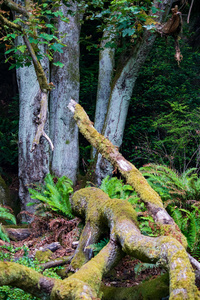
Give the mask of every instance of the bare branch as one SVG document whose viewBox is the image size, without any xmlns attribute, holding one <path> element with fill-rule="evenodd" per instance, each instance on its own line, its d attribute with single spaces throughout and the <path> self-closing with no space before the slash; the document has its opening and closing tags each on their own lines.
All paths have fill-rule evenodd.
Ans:
<svg viewBox="0 0 200 300">
<path fill-rule="evenodd" d="M 188 15 L 187 19 L 187 23 L 189 23 L 191 12 L 193 6 L 194 0 L 192 0 L 192 3 L 191 3 Z"/>
<path fill-rule="evenodd" d="M 51 140 L 47 135 L 44 130 L 44 126 L 45 126 L 47 114 L 48 108 L 48 92 L 41 92 L 41 93 L 40 112 L 38 118 L 39 116 L 37 131 L 32 145 L 31 152 L 33 152 L 38 144 L 39 144 L 40 140 L 40 139 L 43 135 L 47 140 L 50 145 L 50 146 L 53 152 L 54 148 L 53 144 Z"/>
<path fill-rule="evenodd" d="M 17 4 L 11 0 L 4 0 L 4 4 L 8 7 L 13 11 L 20 13 L 25 16 L 28 17 L 29 15 L 26 9 L 19 4 Z"/>
</svg>

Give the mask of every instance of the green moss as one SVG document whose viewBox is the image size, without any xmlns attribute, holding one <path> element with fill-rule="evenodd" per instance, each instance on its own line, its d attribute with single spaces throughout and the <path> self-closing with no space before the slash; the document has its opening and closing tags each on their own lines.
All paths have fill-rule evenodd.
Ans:
<svg viewBox="0 0 200 300">
<path fill-rule="evenodd" d="M 101 290 L 103 294 L 102 300 L 110 299 L 115 300 L 159 300 L 169 295 L 169 277 L 167 273 L 163 275 L 156 278 L 143 283 L 138 286 L 136 286 L 129 288 L 118 288 L 112 287 L 102 286 Z"/>
<path fill-rule="evenodd" d="M 128 172 L 122 172 L 125 174 L 123 174 L 127 180 L 127 183 L 134 187 L 135 191 L 139 194 L 142 200 L 147 203 L 149 202 L 159 207 L 163 208 L 163 204 L 161 199 L 159 195 L 154 191 L 143 176 L 135 167 L 136 166 L 132 165 L 132 170 Z"/>
<path fill-rule="evenodd" d="M 50 258 L 52 254 L 52 251 L 48 249 L 46 251 L 42 251 L 38 250 L 35 255 L 35 258 L 40 262 L 47 262 Z"/>
<path fill-rule="evenodd" d="M 173 226 L 168 224 L 160 224 L 161 235 L 162 234 L 164 236 L 170 236 L 174 238 L 182 244 L 185 249 L 186 249 L 188 245 L 186 237 L 183 235 L 177 225 Z"/>
</svg>

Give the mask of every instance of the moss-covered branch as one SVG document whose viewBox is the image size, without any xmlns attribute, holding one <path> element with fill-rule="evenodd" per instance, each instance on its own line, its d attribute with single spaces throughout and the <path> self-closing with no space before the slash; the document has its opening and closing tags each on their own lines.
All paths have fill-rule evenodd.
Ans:
<svg viewBox="0 0 200 300">
<path fill-rule="evenodd" d="M 170 300 L 183 299 L 195 300 L 199 299 L 200 294 L 195 285 L 195 276 L 189 261 L 188 256 L 183 246 L 175 238 L 163 236 L 154 238 L 141 235 L 140 231 L 137 226 L 136 214 L 131 204 L 124 200 L 115 199 L 111 199 L 102 190 L 95 188 L 86 188 L 76 192 L 71 199 L 72 208 L 76 215 L 86 218 L 86 229 L 83 233 L 81 245 L 76 252 L 84 253 L 92 241 L 90 237 L 90 232 L 95 234 L 96 228 L 98 227 L 98 234 L 106 231 L 110 231 L 110 241 L 99 253 L 99 254 L 83 265 L 85 261 L 79 260 L 80 269 L 68 278 L 63 280 L 46 278 L 35 271 L 23 266 L 14 263 L 0 262 L 0 285 L 9 285 L 20 288 L 43 299 L 60 300 L 84 299 L 93 300 L 102 298 L 102 294 L 100 290 L 102 278 L 126 253 L 145 262 L 158 263 L 169 271 L 170 291 Z M 77 255 L 77 258 L 82 257 Z"/>
<path fill-rule="evenodd" d="M 132 186 L 138 194 L 142 200 L 146 204 L 150 214 L 152 215 L 156 222 L 159 222 L 163 227 L 163 231 L 168 235 L 170 234 L 183 244 L 186 248 L 187 244 L 186 238 L 182 234 L 178 227 L 163 207 L 162 201 L 160 197 L 150 186 L 147 181 L 144 177 L 134 165 L 129 162 L 121 155 L 116 147 L 104 136 L 97 132 L 89 118 L 83 108 L 72 99 L 68 107 L 73 113 L 77 124 L 81 132 L 84 136 L 91 144 L 91 145 L 97 149 L 100 154 L 110 162 L 113 166 L 119 170 L 126 180 L 126 182 Z"/>
<path fill-rule="evenodd" d="M 102 300 L 124 300 L 124 299 L 128 300 L 149 299 L 155 300 L 160 299 L 161 299 L 168 296 L 169 294 L 169 277 L 167 273 L 163 275 L 151 280 L 145 282 L 139 285 L 131 287 L 111 287 L 102 285 L 101 290 L 103 294 Z"/>
<path fill-rule="evenodd" d="M 126 201 L 117 199 L 111 199 L 102 191 L 96 188 L 86 188 L 76 192 L 72 198 L 72 208 L 78 215 L 82 217 L 85 215 L 86 223 L 90 222 L 90 226 L 95 228 L 97 227 L 103 230 L 107 227 L 110 231 L 110 240 L 117 244 L 120 243 L 123 252 L 141 260 L 141 261 L 151 263 L 158 263 L 169 271 L 170 285 L 170 299 L 197 299 L 200 295 L 195 285 L 195 275 L 192 269 L 187 253 L 182 245 L 174 238 L 167 236 L 162 236 L 154 238 L 142 235 L 137 227 L 136 214 L 131 204 Z M 80 247 L 76 250 L 80 253 L 79 257 L 84 254 L 83 247 Z M 85 242 L 85 246 L 89 246 L 87 238 L 82 237 Z M 80 270 L 84 270 L 83 266 Z M 81 266 L 82 261 L 80 261 Z"/>
<path fill-rule="evenodd" d="M 2 24 L 7 26 L 12 29 L 19 30 L 20 32 L 22 31 L 22 27 L 21 26 L 10 21 L 1 14 L 0 15 L 0 21 Z"/>
<path fill-rule="evenodd" d="M 16 263 L 8 262 L 0 262 L 0 286 L 7 285 L 20 288 L 26 292 L 27 292 L 38 297 L 40 297 L 45 300 L 50 298 L 50 296 L 55 280 L 51 278 L 48 278 L 37 272 L 27 267 L 20 265 Z"/>
</svg>

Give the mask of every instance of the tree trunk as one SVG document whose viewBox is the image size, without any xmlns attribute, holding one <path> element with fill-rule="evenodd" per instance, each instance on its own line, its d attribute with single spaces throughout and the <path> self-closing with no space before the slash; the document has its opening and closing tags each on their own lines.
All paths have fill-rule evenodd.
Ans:
<svg viewBox="0 0 200 300">
<path fill-rule="evenodd" d="M 50 135 L 54 145 L 54 150 L 52 154 L 51 165 L 51 171 L 58 176 L 66 175 L 75 183 L 78 166 L 79 153 L 78 138 L 78 131 L 72 116 L 67 109 L 67 106 L 71 97 L 75 97 L 75 99 L 79 99 L 79 47 L 80 25 L 80 21 L 82 18 L 82 13 L 79 13 L 80 9 L 77 5 L 77 2 L 70 2 L 70 7 L 66 7 L 63 3 L 60 9 L 63 11 L 64 15 L 69 18 L 69 23 L 66 23 L 60 20 L 58 22 L 59 37 L 66 46 L 63 53 L 56 53 L 54 60 L 55 62 L 59 61 L 64 64 L 63 68 L 56 67 L 55 65 L 52 65 L 51 72 L 51 80 L 55 86 L 50 95 Z M 72 11 L 75 15 L 71 15 L 68 13 L 68 9 Z M 61 36 L 64 34 L 65 36 L 62 40 Z"/>
<path fill-rule="evenodd" d="M 99 73 L 98 78 L 97 97 L 96 104 L 95 117 L 94 126 L 99 133 L 101 133 L 103 128 L 108 107 L 109 98 L 110 98 L 112 78 L 114 70 L 114 65 L 115 63 L 114 58 L 115 52 L 115 48 L 105 47 L 105 45 L 109 42 L 113 42 L 114 37 L 115 39 L 114 34 L 109 34 L 109 32 L 105 31 L 103 35 L 102 40 L 100 46 L 102 49 L 99 54 Z M 93 149 L 92 158 L 94 158 L 96 153 L 96 149 L 94 147 Z"/>
<path fill-rule="evenodd" d="M 19 195 L 21 202 L 21 206 L 22 210 L 33 211 L 33 207 L 28 207 L 26 204 L 30 202 L 30 198 L 28 190 L 29 185 L 35 182 L 41 182 L 45 176 L 49 171 L 49 145 L 47 141 L 43 138 L 41 138 L 41 142 L 33 153 L 30 152 L 35 135 L 37 130 L 38 124 L 36 123 L 38 114 L 39 114 L 40 110 L 41 91 L 38 83 L 34 67 L 31 65 L 30 67 L 26 67 L 20 68 L 16 70 L 17 74 L 17 79 L 19 94 L 19 103 L 20 107 L 19 118 L 19 188 Z M 48 63 L 46 59 L 42 63 L 45 71 L 48 73 Z M 45 125 L 45 131 L 48 132 L 48 119 Z"/>
<path fill-rule="evenodd" d="M 145 31 L 143 35 L 137 42 L 135 46 L 131 49 L 127 49 L 127 53 L 122 54 L 116 73 L 112 83 L 112 89 L 111 91 L 108 105 L 108 109 L 102 132 L 101 133 L 111 141 L 115 146 L 120 147 L 122 143 L 123 136 L 128 109 L 132 93 L 139 71 L 141 67 L 144 63 L 149 52 L 152 47 L 156 37 L 155 35 L 148 31 Z M 103 178 L 107 175 L 112 173 L 112 168 L 110 164 L 99 154 L 98 155 L 95 172 L 96 174 L 96 180 L 98 185 L 100 185 Z M 169 11 L 169 7 L 170 1 L 164 1 L 162 4 L 162 12 L 160 12 L 159 21 L 161 22 L 166 15 L 166 11 Z M 153 6 L 157 6 L 160 4 L 156 0 L 153 2 Z"/>
</svg>

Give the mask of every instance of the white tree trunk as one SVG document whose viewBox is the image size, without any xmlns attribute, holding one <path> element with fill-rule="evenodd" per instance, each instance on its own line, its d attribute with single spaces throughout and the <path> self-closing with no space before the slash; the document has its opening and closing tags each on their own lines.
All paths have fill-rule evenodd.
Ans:
<svg viewBox="0 0 200 300">
<path fill-rule="evenodd" d="M 113 48 L 105 47 L 106 43 L 111 42 L 114 38 L 114 34 L 110 34 L 109 32 L 105 31 L 103 35 L 103 38 L 100 47 L 102 49 L 99 54 L 99 71 L 98 80 L 97 95 L 95 115 L 94 127 L 100 134 L 102 131 L 108 107 L 109 98 L 110 98 L 112 78 L 114 69 L 114 64 L 115 48 Z M 93 150 L 92 157 L 94 158 L 96 153 L 96 149 L 94 147 Z"/>
<path fill-rule="evenodd" d="M 36 122 L 38 114 L 40 110 L 40 95 L 41 93 L 33 65 L 29 67 L 25 67 L 17 69 L 17 80 L 19 92 L 20 113 L 19 120 L 19 191 L 19 195 L 21 202 L 21 209 L 24 210 L 32 211 L 34 207 L 27 207 L 27 205 L 30 201 L 30 197 L 28 192 L 28 188 L 31 183 L 37 182 L 41 182 L 42 180 L 49 171 L 49 145 L 47 141 L 43 138 L 33 153 L 30 152 L 37 128 Z M 42 64 L 44 68 L 48 74 L 48 63 L 46 59 L 45 59 Z M 48 120 L 45 126 L 45 130 L 48 134 Z"/>
<path fill-rule="evenodd" d="M 71 2 L 68 8 L 63 4 L 61 8 L 65 16 L 69 17 L 69 24 L 59 20 L 58 24 L 59 38 L 64 33 L 66 36 L 61 40 L 67 46 L 63 49 L 63 53 L 56 54 L 54 60 L 55 62 L 59 61 L 63 63 L 64 67 L 60 68 L 53 65 L 51 72 L 51 80 L 55 86 L 50 95 L 50 136 L 55 147 L 52 155 L 51 170 L 55 175 L 60 176 L 65 175 L 75 182 L 77 173 L 79 156 L 78 133 L 78 129 L 72 117 L 67 108 L 67 106 L 71 98 L 79 99 L 79 47 L 80 25 L 80 20 L 83 16 L 79 14 L 80 7 L 78 8 L 76 2 Z M 69 15 L 66 9 L 70 9 L 76 15 Z"/>
</svg>

